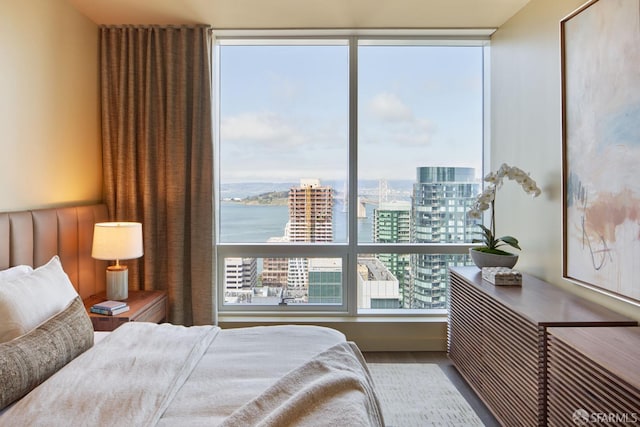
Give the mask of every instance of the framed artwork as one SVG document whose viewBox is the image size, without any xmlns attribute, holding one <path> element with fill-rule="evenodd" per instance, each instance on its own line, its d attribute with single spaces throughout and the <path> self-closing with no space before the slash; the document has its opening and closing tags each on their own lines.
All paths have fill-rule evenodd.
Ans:
<svg viewBox="0 0 640 427">
<path fill-rule="evenodd" d="M 640 302 L 640 0 L 595 0 L 587 3 L 560 22 L 561 44 L 563 121 L 563 276 L 574 282 L 614 294 L 636 303 Z"/>
</svg>

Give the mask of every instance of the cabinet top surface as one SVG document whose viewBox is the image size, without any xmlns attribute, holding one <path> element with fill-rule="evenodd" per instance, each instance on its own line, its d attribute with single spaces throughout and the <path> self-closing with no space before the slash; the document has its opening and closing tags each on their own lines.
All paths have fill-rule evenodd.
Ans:
<svg viewBox="0 0 640 427">
<path fill-rule="evenodd" d="M 482 279 L 481 271 L 476 267 L 454 267 L 450 269 L 452 274 L 462 279 L 470 285 L 520 314 L 536 325 L 543 326 L 633 326 L 637 325 L 637 321 L 608 309 L 527 274 L 522 274 L 522 286 L 496 286 Z"/>
<path fill-rule="evenodd" d="M 640 389 L 640 327 L 611 327 L 573 328 L 548 328 L 549 336 L 555 337 L 585 356 L 636 387 Z M 550 342 L 550 352 L 553 353 L 553 338 Z"/>
</svg>

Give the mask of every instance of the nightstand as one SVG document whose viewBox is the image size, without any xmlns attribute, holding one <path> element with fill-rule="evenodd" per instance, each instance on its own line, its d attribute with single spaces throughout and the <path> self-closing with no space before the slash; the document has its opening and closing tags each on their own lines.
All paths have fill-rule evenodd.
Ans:
<svg viewBox="0 0 640 427">
<path fill-rule="evenodd" d="M 148 322 L 159 323 L 167 321 L 168 309 L 168 299 L 165 291 L 135 291 L 129 290 L 128 297 L 125 301 L 130 307 L 129 311 L 114 316 L 102 315 L 90 312 L 91 305 L 107 300 L 105 292 L 99 293 L 88 298 L 83 301 L 86 309 L 91 319 L 95 331 L 112 331 L 123 323 L 136 321 L 141 322 Z"/>
</svg>

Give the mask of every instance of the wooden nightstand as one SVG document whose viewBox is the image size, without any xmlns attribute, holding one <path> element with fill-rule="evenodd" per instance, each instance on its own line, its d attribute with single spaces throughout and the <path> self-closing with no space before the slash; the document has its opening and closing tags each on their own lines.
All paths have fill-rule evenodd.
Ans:
<svg viewBox="0 0 640 427">
<path fill-rule="evenodd" d="M 165 291 L 129 291 L 128 292 L 128 297 L 125 301 L 130 307 L 129 311 L 113 316 L 102 315 L 90 312 L 91 305 L 102 302 L 107 299 L 104 292 L 91 296 L 83 301 L 86 309 L 92 321 L 93 325 L 95 331 L 112 331 L 123 323 L 135 321 L 160 323 L 167 321 L 168 309 L 168 299 Z"/>
</svg>

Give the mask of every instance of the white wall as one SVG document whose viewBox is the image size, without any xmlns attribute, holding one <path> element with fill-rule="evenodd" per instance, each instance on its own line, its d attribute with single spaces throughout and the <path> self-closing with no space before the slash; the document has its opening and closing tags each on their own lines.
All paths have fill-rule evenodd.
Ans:
<svg viewBox="0 0 640 427">
<path fill-rule="evenodd" d="M 498 30 L 491 39 L 491 103 L 492 115 L 491 162 L 493 171 L 503 162 L 520 167 L 532 175 L 544 192 L 538 199 L 530 199 L 516 184 L 508 183 L 497 193 L 497 234 L 512 234 L 519 239 L 523 249 L 517 267 L 522 270 L 630 316 L 640 320 L 640 308 L 578 286 L 562 278 L 562 156 L 560 38 L 560 21 L 583 4 L 585 0 L 532 0 L 528 5 Z"/>
<path fill-rule="evenodd" d="M 102 199 L 102 179 L 100 133 L 98 70 L 98 27 L 63 0 L 0 0 L 0 211 L 8 211 L 98 201 Z"/>
</svg>

